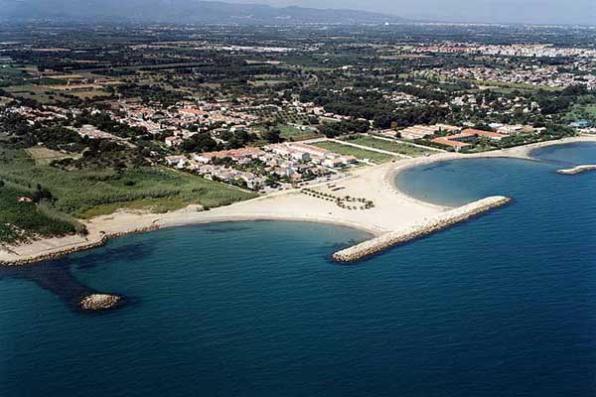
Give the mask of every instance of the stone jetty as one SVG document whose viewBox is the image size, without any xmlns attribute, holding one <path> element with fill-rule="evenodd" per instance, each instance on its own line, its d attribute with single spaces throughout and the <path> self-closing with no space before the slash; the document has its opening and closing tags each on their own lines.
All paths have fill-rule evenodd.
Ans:
<svg viewBox="0 0 596 397">
<path fill-rule="evenodd" d="M 596 171 L 596 165 L 580 165 L 575 167 L 567 169 L 563 169 L 556 171 L 560 174 L 567 175 L 575 175 L 586 172 L 592 171 Z"/>
<path fill-rule="evenodd" d="M 405 243 L 428 235 L 465 221 L 494 209 L 505 205 L 511 201 L 510 198 L 502 196 L 492 196 L 439 214 L 421 223 L 403 229 L 388 233 L 348 248 L 337 252 L 333 254 L 333 259 L 339 262 L 354 262 L 379 253 L 391 247 Z"/>
</svg>

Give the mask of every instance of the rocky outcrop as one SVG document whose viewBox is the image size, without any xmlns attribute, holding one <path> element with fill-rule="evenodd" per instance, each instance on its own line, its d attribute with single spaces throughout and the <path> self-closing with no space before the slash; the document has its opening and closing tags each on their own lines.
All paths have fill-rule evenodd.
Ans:
<svg viewBox="0 0 596 397">
<path fill-rule="evenodd" d="M 84 297 L 80 301 L 79 305 L 82 310 L 87 311 L 103 311 L 115 308 L 117 306 L 122 302 L 122 298 L 116 295 L 95 293 Z"/>
<path fill-rule="evenodd" d="M 575 175 L 586 172 L 592 171 L 596 171 L 596 165 L 580 165 L 575 167 L 567 169 L 563 169 L 556 171 L 560 174 L 567 175 Z"/>
<path fill-rule="evenodd" d="M 388 233 L 340 251 L 333 254 L 333 259 L 339 262 L 353 262 L 379 253 L 391 247 L 405 243 L 439 231 L 461 222 L 465 221 L 495 208 L 500 207 L 510 202 L 509 197 L 499 196 L 492 196 L 440 214 L 422 223 L 397 231 Z"/>
</svg>

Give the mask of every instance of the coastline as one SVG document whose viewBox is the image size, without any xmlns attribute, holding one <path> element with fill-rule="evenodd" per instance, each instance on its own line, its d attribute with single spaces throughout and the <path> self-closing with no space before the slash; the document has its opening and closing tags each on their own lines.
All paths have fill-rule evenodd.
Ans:
<svg viewBox="0 0 596 397">
<path fill-rule="evenodd" d="M 354 197 L 365 197 L 375 202 L 375 208 L 368 210 L 351 210 L 339 208 L 333 203 L 306 196 L 295 190 L 279 192 L 203 212 L 198 205 L 164 214 L 119 211 L 111 215 L 94 218 L 85 223 L 90 233 L 86 236 L 71 236 L 36 240 L 29 243 L 0 250 L 0 266 L 11 266 L 28 265 L 65 256 L 72 253 L 99 247 L 111 239 L 135 233 L 142 233 L 164 228 L 211 223 L 266 220 L 277 221 L 297 221 L 332 224 L 358 229 L 377 237 L 423 224 L 443 213 L 457 208 L 436 205 L 414 198 L 401 191 L 394 181 L 401 172 L 414 167 L 437 162 L 473 158 L 516 158 L 530 160 L 532 151 L 542 147 L 580 142 L 596 142 L 596 136 L 580 136 L 554 141 L 549 141 L 518 147 L 476 154 L 440 153 L 426 157 L 401 160 L 354 171 L 345 178 L 331 183 L 342 187 L 342 194 L 348 194 Z M 329 183 L 322 183 L 311 187 L 323 189 Z"/>
</svg>

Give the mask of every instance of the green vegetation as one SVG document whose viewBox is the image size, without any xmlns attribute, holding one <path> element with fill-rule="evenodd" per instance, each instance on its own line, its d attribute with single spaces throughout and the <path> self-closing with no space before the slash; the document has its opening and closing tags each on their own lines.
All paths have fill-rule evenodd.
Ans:
<svg viewBox="0 0 596 397">
<path fill-rule="evenodd" d="M 57 151 L 53 150 L 43 147 L 34 147 L 26 149 L 26 151 L 30 157 L 39 165 L 49 165 L 51 162 L 69 159 L 76 159 L 80 157 L 79 155 L 75 155 L 67 154 Z"/>
<path fill-rule="evenodd" d="M 315 138 L 319 136 L 316 129 L 303 130 L 299 128 L 295 127 L 291 125 L 279 125 L 278 127 L 280 131 L 281 136 L 284 140 L 297 141 L 311 139 Z"/>
<path fill-rule="evenodd" d="M 255 194 L 227 185 L 211 181 L 189 174 L 161 167 L 141 167 L 119 170 L 109 169 L 76 169 L 65 171 L 46 165 L 38 165 L 22 150 L 0 150 L 0 178 L 16 190 L 10 190 L 7 197 L 2 199 L 2 213 L 19 214 L 29 211 L 31 216 L 35 215 L 37 222 L 26 220 L 15 225 L 24 230 L 26 235 L 39 234 L 43 235 L 62 234 L 74 231 L 75 226 L 63 221 L 56 223 L 57 230 L 47 227 L 48 213 L 63 214 L 65 219 L 69 216 L 84 218 L 111 213 L 120 208 L 141 209 L 162 212 L 182 208 L 191 204 L 197 204 L 210 208 L 229 204 L 254 197 Z M 38 185 L 48 192 L 51 199 L 43 212 L 32 203 L 28 206 L 18 207 L 19 212 L 15 212 L 15 206 L 3 204 L 15 202 L 19 192 L 34 192 Z M 0 241 L 14 240 L 16 234 L 7 232 L 6 228 Z M 11 223 L 17 216 L 4 215 L 2 224 Z"/>
<path fill-rule="evenodd" d="M 377 149 L 414 157 L 423 155 L 427 153 L 431 153 L 432 151 L 406 144 L 376 138 L 369 136 L 360 135 L 358 136 L 350 136 L 345 139 L 351 143 L 352 143 Z"/>
<path fill-rule="evenodd" d="M 579 120 L 588 120 L 596 123 L 596 104 L 585 104 L 587 105 L 575 104 L 565 116 L 566 121 L 572 122 Z"/>
<path fill-rule="evenodd" d="M 376 163 L 381 163 L 386 162 L 394 158 L 393 156 L 381 153 L 371 151 L 337 143 L 337 142 L 326 141 L 324 142 L 317 143 L 313 145 L 327 150 L 328 150 L 341 155 L 353 156 L 360 160 L 367 159 Z"/>
<path fill-rule="evenodd" d="M 41 209 L 33 202 L 27 201 L 32 197 L 34 192 L 13 187 L 4 182 L 0 182 L 0 222 L 0 243 L 13 243 L 26 240 L 31 237 L 31 233 L 41 236 L 58 236 L 75 233 L 76 229 L 75 225 L 64 220 L 52 217 Z"/>
</svg>

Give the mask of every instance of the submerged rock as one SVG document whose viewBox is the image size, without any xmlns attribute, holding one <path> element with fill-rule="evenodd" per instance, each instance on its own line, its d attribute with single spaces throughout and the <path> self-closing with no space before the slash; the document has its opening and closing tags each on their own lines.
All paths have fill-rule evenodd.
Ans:
<svg viewBox="0 0 596 397">
<path fill-rule="evenodd" d="M 80 304 L 80 308 L 86 311 L 102 311 L 111 309 L 117 306 L 122 300 L 120 296 L 108 294 L 91 294 L 81 299 Z"/>
</svg>

